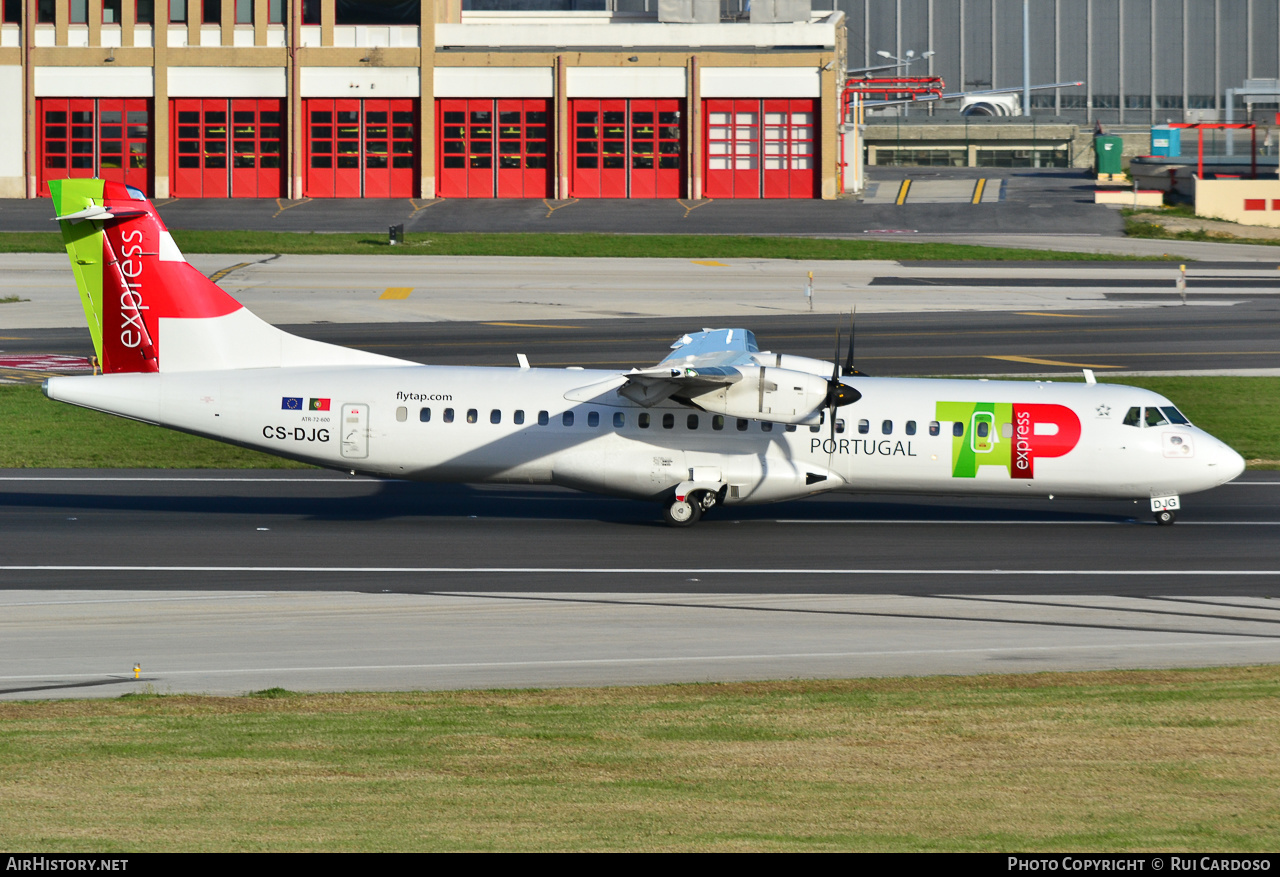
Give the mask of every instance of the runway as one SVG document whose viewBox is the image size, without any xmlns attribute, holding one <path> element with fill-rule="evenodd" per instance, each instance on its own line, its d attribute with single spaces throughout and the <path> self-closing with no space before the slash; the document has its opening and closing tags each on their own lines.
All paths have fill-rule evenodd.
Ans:
<svg viewBox="0 0 1280 877">
<path fill-rule="evenodd" d="M 128 690 L 239 692 L 275 686 L 312 690 L 586 685 L 730 679 L 991 672 L 1272 662 L 1280 659 L 1280 477 L 1260 472 L 1188 501 L 1175 528 L 1156 528 L 1143 510 L 1128 503 L 831 497 L 720 512 L 689 532 L 664 529 L 650 505 L 537 488 L 474 488 L 349 479 L 332 473 L 86 472 L 9 471 L 0 476 L 0 606 L 0 697 L 112 696 Z"/>
<path fill-rule="evenodd" d="M 653 506 L 540 488 L 429 485 L 349 479 L 340 474 L 25 470 L 0 473 L 0 698 L 111 696 L 135 690 L 235 693 L 276 686 L 305 690 L 597 685 L 713 680 L 1179 666 L 1280 661 L 1280 477 L 1261 472 L 1186 501 L 1175 528 L 1156 528 L 1144 507 L 1112 502 L 830 496 L 772 506 L 719 510 L 690 532 L 664 529 Z M 524 352 L 536 366 L 628 368 L 657 362 L 680 333 L 703 326 L 747 325 L 765 348 L 829 359 L 840 308 L 858 302 L 858 365 L 876 375 L 1182 372 L 1275 373 L 1280 367 L 1280 308 L 1272 263 L 1223 261 L 1195 264 L 1186 305 L 1172 290 L 1169 263 L 1053 266 L 856 263 L 815 276 L 815 313 L 783 282 L 797 264 L 704 265 L 673 260 L 574 262 L 567 276 L 527 259 L 421 274 L 415 259 L 309 265 L 299 288 L 286 288 L 289 266 L 205 256 L 208 273 L 298 334 L 433 364 L 510 365 Z M 27 288 L 33 301 L 2 306 L 0 354 L 88 354 L 88 336 L 61 257 L 56 265 L 6 275 L 4 290 Z M 10 369 L 9 378 L 39 381 L 38 370 Z M 407 298 L 381 298 L 383 286 L 409 291 Z"/>
</svg>

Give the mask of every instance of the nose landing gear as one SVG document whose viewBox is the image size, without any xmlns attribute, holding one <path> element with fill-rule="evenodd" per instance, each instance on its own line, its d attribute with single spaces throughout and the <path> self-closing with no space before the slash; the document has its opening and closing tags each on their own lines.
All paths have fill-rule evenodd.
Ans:
<svg viewBox="0 0 1280 877">
<path fill-rule="evenodd" d="M 1163 526 L 1172 525 L 1176 520 L 1176 514 L 1180 507 L 1180 498 L 1176 495 L 1151 496 L 1151 508 L 1157 524 Z"/>
</svg>

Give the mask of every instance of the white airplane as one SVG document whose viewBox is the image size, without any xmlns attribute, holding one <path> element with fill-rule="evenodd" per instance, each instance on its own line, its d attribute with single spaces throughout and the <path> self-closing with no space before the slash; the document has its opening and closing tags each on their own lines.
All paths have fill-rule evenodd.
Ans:
<svg viewBox="0 0 1280 877">
<path fill-rule="evenodd" d="M 760 351 L 751 332 L 739 328 L 706 330 L 682 336 L 657 366 L 629 371 L 530 368 L 522 354 L 519 369 L 430 366 L 294 337 L 257 318 L 186 262 L 150 202 L 137 189 L 101 180 L 52 181 L 55 207 L 104 375 L 49 378 L 43 388 L 49 398 L 352 473 L 425 481 L 550 484 L 661 503 L 668 524 L 687 527 L 715 506 L 771 502 L 830 492 L 1082 497 L 1148 500 L 1159 524 L 1173 523 L 1181 496 L 1229 482 L 1245 469 L 1241 455 L 1188 421 L 1168 399 L 1145 390 L 1111 384 L 870 378 L 841 363 Z"/>
</svg>

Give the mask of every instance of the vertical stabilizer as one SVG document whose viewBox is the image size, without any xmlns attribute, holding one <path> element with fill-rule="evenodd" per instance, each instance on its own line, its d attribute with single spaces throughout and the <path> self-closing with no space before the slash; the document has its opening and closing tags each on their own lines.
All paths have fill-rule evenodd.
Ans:
<svg viewBox="0 0 1280 877">
<path fill-rule="evenodd" d="M 154 372 L 161 370 L 162 342 L 161 321 L 169 318 L 206 319 L 228 315 L 242 306 L 186 262 L 154 208 L 140 191 L 120 183 L 93 179 L 70 179 L 50 182 L 51 193 L 95 346 L 105 373 Z"/>
</svg>

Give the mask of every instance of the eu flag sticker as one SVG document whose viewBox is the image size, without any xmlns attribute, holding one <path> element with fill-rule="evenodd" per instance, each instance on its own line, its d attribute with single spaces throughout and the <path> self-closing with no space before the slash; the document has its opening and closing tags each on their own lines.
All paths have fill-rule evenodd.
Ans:
<svg viewBox="0 0 1280 877">
<path fill-rule="evenodd" d="M 330 411 L 330 398 L 310 398 L 309 403 L 309 410 L 316 411 Z"/>
<path fill-rule="evenodd" d="M 303 398 L 299 397 L 282 397 L 282 410 L 303 410 Z"/>
</svg>

